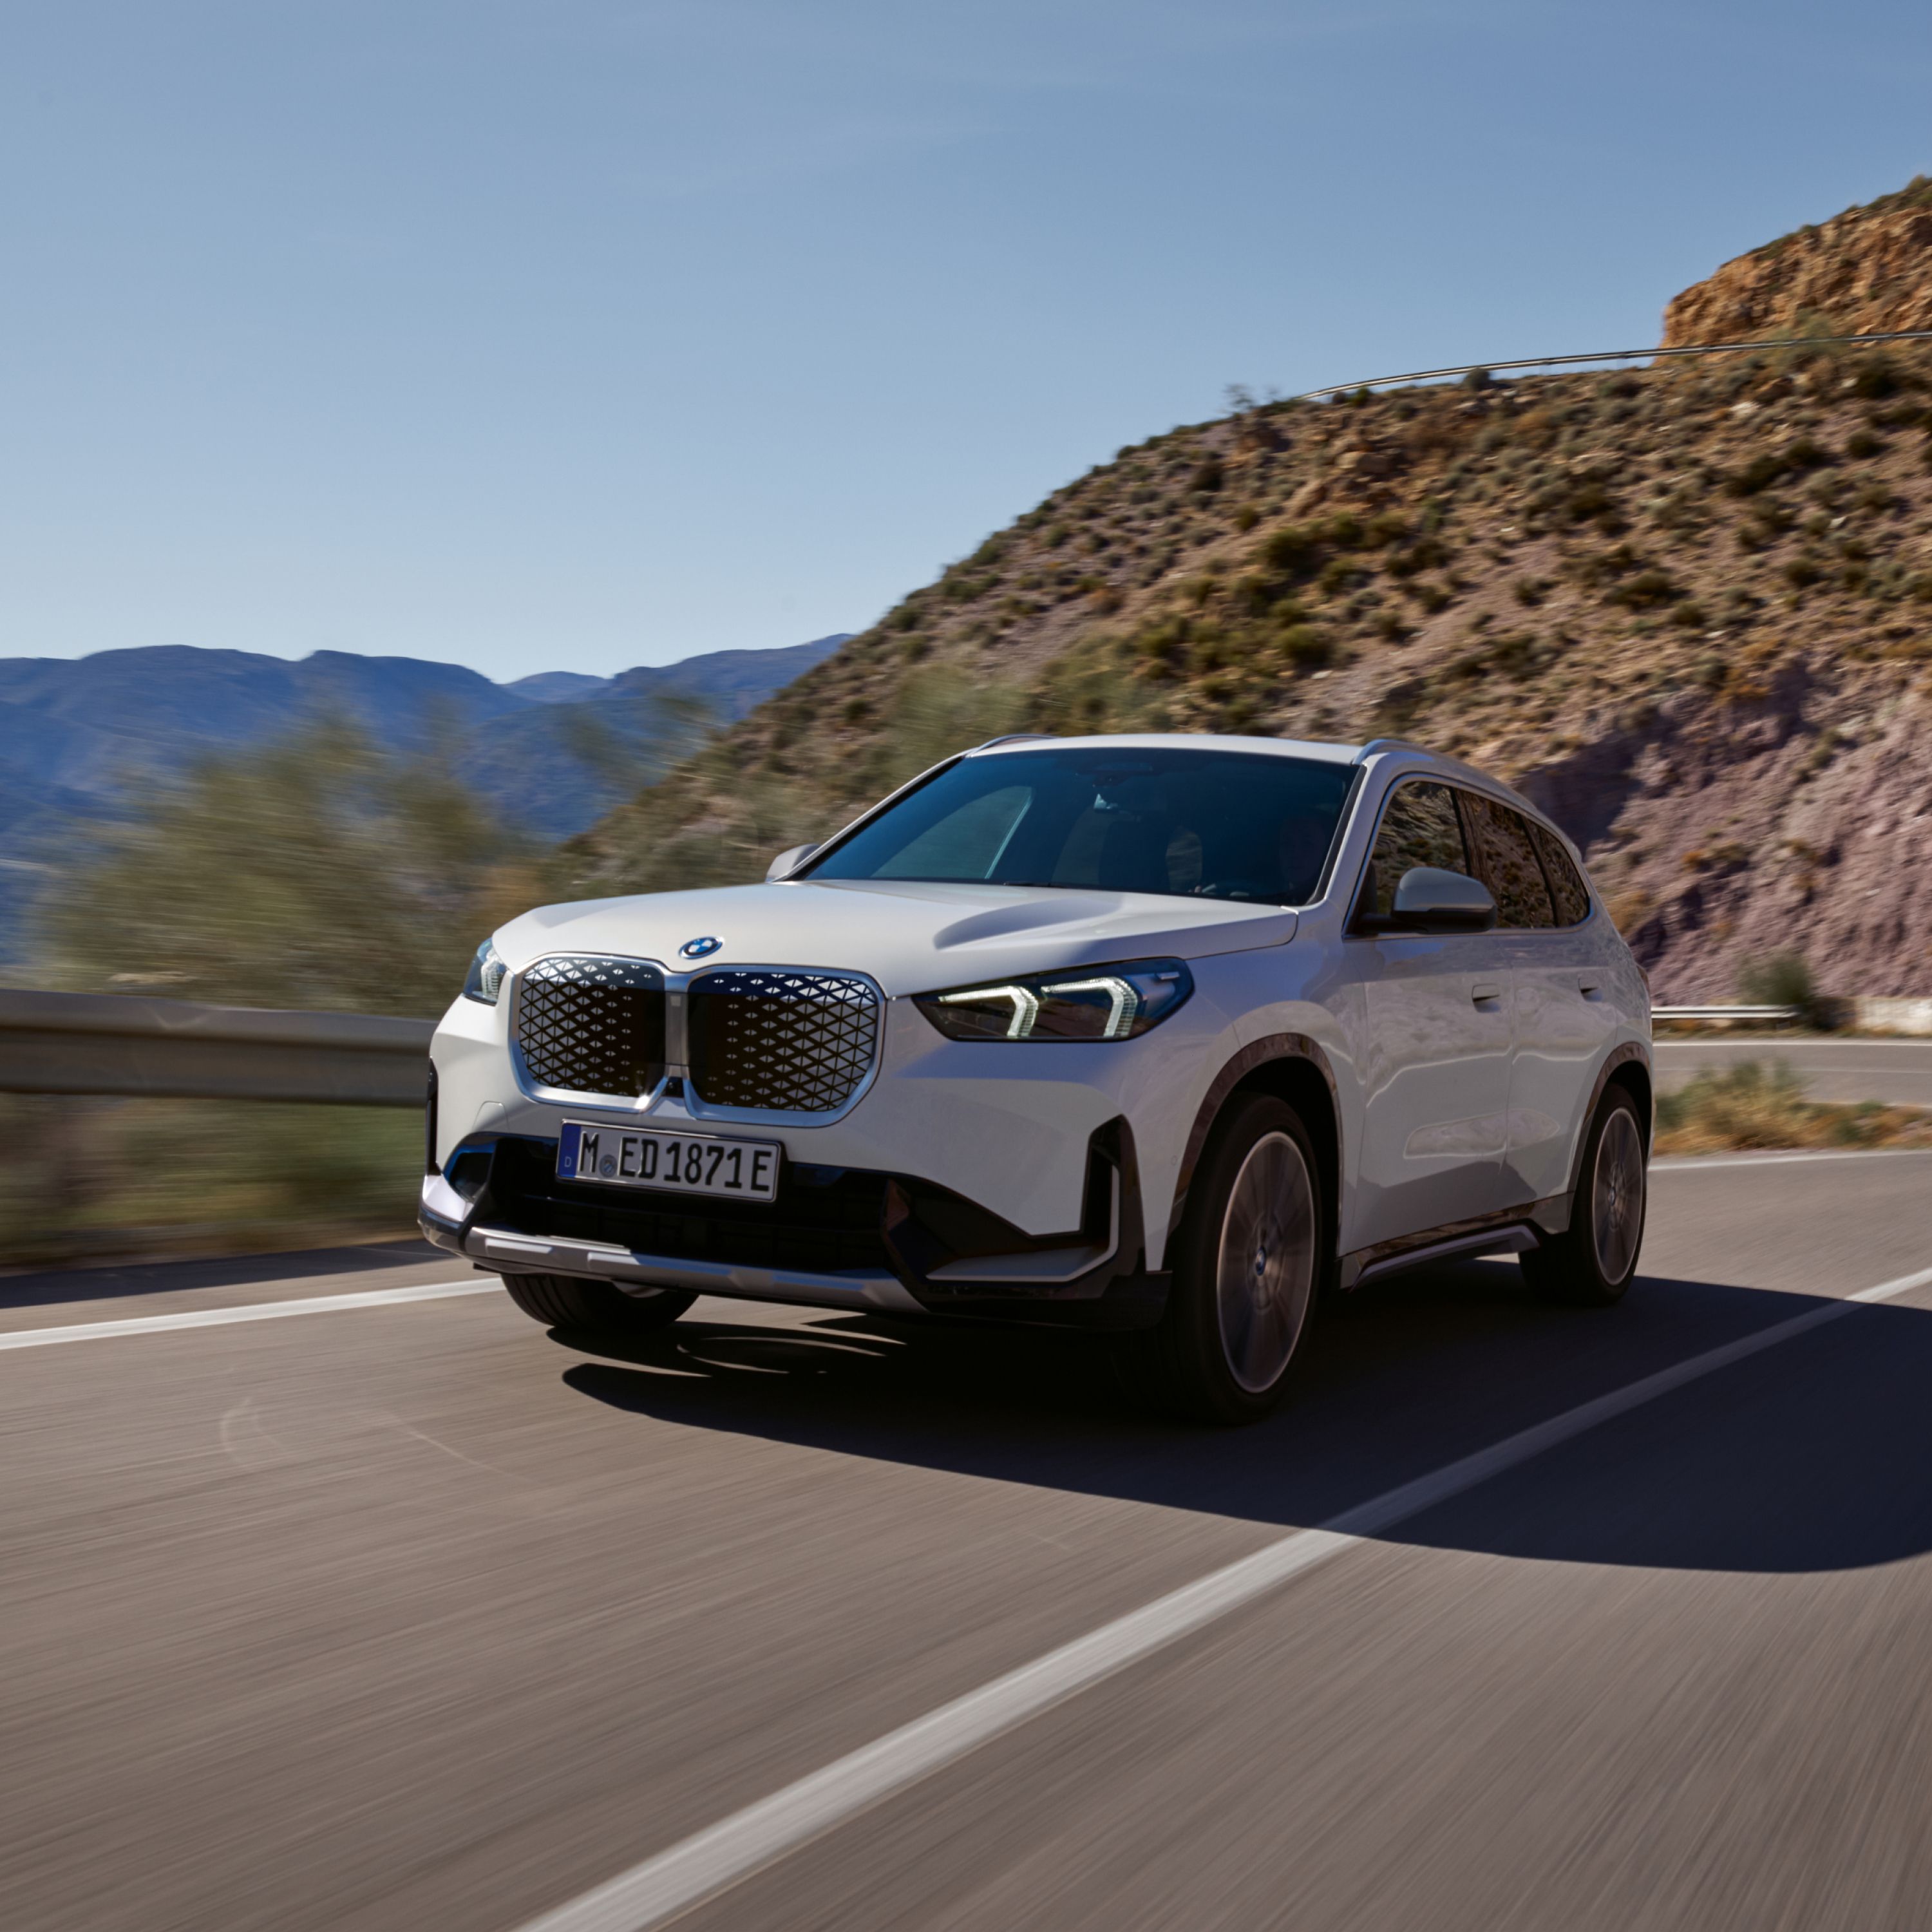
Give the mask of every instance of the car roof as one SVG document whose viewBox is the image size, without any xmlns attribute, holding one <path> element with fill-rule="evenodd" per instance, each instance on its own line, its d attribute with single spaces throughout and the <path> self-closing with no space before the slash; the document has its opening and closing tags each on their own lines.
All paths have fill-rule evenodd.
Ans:
<svg viewBox="0 0 1932 1932">
<path fill-rule="evenodd" d="M 970 757 L 1002 754 L 1051 746 L 1140 750 L 1163 749 L 1209 752 L 1231 752 L 1298 758 L 1343 764 L 1356 762 L 1364 747 L 1325 742 L 1220 734 L 1139 734 L 1070 736 L 1021 734 L 994 740 L 966 754 Z"/>
</svg>

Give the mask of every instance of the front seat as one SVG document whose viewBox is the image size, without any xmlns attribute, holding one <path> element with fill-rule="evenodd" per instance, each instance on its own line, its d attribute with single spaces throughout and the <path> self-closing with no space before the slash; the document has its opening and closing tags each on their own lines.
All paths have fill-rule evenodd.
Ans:
<svg viewBox="0 0 1932 1932">
<path fill-rule="evenodd" d="M 1097 884 L 1105 890 L 1166 894 L 1170 889 L 1168 854 L 1172 828 L 1166 820 L 1122 812 L 1109 822 L 1102 842 L 1097 867 Z"/>
</svg>

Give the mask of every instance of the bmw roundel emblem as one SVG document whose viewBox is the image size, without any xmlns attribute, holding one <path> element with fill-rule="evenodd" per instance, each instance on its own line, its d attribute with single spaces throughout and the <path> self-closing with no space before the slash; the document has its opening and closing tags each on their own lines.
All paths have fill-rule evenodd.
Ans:
<svg viewBox="0 0 1932 1932">
<path fill-rule="evenodd" d="M 722 940 L 712 935 L 692 938 L 679 948 L 680 956 L 692 959 L 699 959 L 710 956 L 722 949 Z"/>
</svg>

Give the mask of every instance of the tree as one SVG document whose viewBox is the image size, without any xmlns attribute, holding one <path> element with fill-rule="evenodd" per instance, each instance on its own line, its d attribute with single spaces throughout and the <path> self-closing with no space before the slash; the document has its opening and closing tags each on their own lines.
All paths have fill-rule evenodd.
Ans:
<svg viewBox="0 0 1932 1932">
<path fill-rule="evenodd" d="M 266 748 L 203 760 L 176 778 L 149 782 L 134 798 L 128 818 L 82 832 L 43 917 L 54 978 L 72 988 L 155 992 L 212 1002 L 435 1016 L 454 994 L 475 945 L 506 917 L 556 896 L 548 857 L 502 826 L 480 798 L 450 776 L 442 758 L 386 755 L 350 725 L 327 722 Z"/>
</svg>

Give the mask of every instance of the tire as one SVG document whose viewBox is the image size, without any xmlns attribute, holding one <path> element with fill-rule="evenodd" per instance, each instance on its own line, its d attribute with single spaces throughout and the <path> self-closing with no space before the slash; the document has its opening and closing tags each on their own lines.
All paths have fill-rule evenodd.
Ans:
<svg viewBox="0 0 1932 1932">
<path fill-rule="evenodd" d="M 1294 1108 L 1278 1098 L 1257 1094 L 1236 1100 L 1216 1124 L 1205 1146 L 1176 1241 L 1172 1286 L 1161 1323 L 1150 1332 L 1122 1337 L 1122 1378 L 1137 1399 L 1192 1421 L 1228 1426 L 1258 1421 L 1277 1406 L 1304 1354 L 1324 1275 L 1330 1219 L 1312 1142 Z"/>
<path fill-rule="evenodd" d="M 573 1276 L 518 1273 L 502 1275 L 503 1286 L 516 1305 L 534 1319 L 548 1327 L 616 1336 L 634 1336 L 659 1332 L 673 1324 L 697 1298 L 694 1294 L 665 1290 L 644 1298 L 632 1296 L 604 1282 Z"/>
<path fill-rule="evenodd" d="M 1614 1085 L 1607 1090 L 1586 1137 L 1568 1231 L 1519 1257 L 1522 1273 L 1534 1291 L 1546 1300 L 1575 1306 L 1610 1306 L 1621 1300 L 1636 1271 L 1647 1210 L 1647 1175 L 1643 1135 L 1635 1102 L 1625 1089 Z"/>
</svg>

